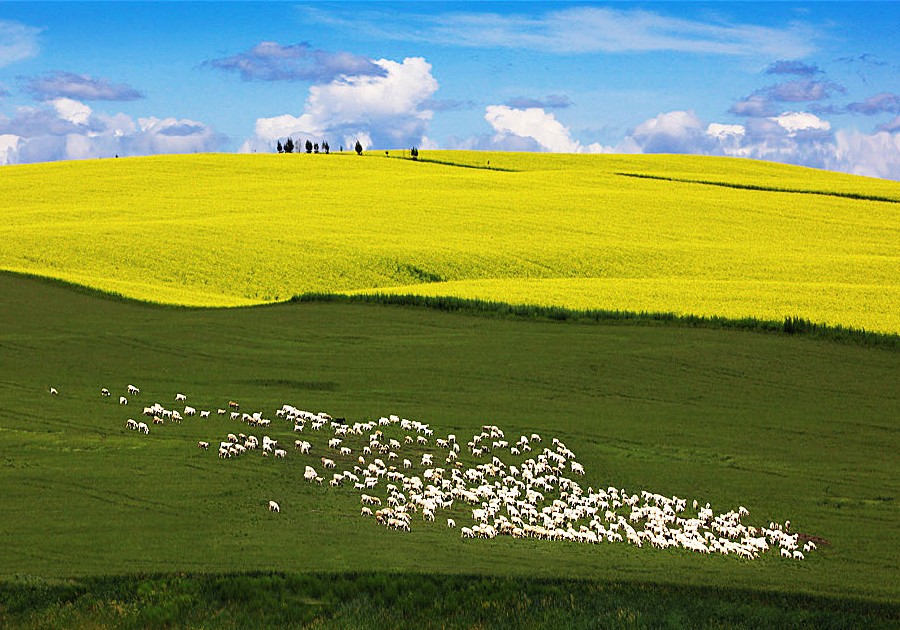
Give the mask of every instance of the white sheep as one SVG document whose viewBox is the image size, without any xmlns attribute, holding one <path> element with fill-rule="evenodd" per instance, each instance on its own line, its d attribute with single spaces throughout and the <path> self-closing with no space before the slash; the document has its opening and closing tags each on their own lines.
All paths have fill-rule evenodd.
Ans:
<svg viewBox="0 0 900 630">
<path fill-rule="evenodd" d="M 101 396 L 109 397 L 111 395 L 109 390 L 106 388 L 102 388 L 101 391 Z"/>
<path fill-rule="evenodd" d="M 198 448 L 205 450 L 208 450 L 210 445 L 209 442 L 202 441 L 198 441 Z"/>
<path fill-rule="evenodd" d="M 175 397 L 175 402 L 182 402 L 186 401 L 186 397 L 185 395 L 181 393 L 177 393 Z"/>
<path fill-rule="evenodd" d="M 455 528 L 456 526 L 456 524 L 454 520 L 450 518 L 447 519 L 447 524 L 448 528 Z"/>
<path fill-rule="evenodd" d="M 140 389 L 132 385 L 128 385 L 127 388 L 127 393 L 130 395 L 136 395 L 140 394 Z"/>
<path fill-rule="evenodd" d="M 122 405 L 127 405 L 128 403 L 127 397 L 121 396 L 119 398 L 119 404 Z"/>
<path fill-rule="evenodd" d="M 280 513 L 280 507 L 278 503 L 274 501 L 270 500 L 268 503 L 268 507 L 269 511 L 273 512 Z"/>
<path fill-rule="evenodd" d="M 141 423 L 138 423 L 137 430 L 145 434 L 149 434 L 149 428 L 147 424 L 143 422 L 139 422 Z"/>
</svg>

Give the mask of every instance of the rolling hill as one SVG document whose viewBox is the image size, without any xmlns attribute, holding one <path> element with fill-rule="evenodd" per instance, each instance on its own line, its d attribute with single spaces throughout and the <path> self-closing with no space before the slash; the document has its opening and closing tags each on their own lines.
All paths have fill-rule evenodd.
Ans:
<svg viewBox="0 0 900 630">
<path fill-rule="evenodd" d="M 5 168 L 0 183 L 0 268 L 62 279 L 143 300 L 182 305 L 232 306 L 281 301 L 302 293 L 389 293 L 453 296 L 522 304 L 779 320 L 786 316 L 883 332 L 900 332 L 900 184 L 755 161 L 693 156 L 587 156 L 428 151 L 417 163 L 393 153 L 386 155 L 194 155 L 40 164 Z"/>
</svg>

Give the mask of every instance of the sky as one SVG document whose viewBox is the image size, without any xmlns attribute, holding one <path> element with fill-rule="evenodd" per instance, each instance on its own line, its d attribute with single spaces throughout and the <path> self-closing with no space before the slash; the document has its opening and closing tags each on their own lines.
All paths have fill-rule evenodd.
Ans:
<svg viewBox="0 0 900 630">
<path fill-rule="evenodd" d="M 659 3 L 531 2 L 4 2 L 0 4 L 0 164 L 167 153 L 272 151 L 281 139 L 328 141 L 333 150 L 360 142 L 368 149 L 469 149 L 591 153 L 689 153 L 759 158 L 900 181 L 900 2 L 663 2 Z"/>
</svg>

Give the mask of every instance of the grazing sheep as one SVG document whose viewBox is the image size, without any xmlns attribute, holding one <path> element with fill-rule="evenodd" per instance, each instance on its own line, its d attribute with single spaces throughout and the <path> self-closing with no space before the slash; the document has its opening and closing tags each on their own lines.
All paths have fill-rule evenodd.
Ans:
<svg viewBox="0 0 900 630">
<path fill-rule="evenodd" d="M 124 396 L 120 396 L 119 399 L 119 404 L 122 405 L 126 405 L 128 404 L 128 400 Z"/>
<path fill-rule="evenodd" d="M 450 518 L 447 519 L 447 524 L 448 528 L 455 528 L 456 526 L 456 524 L 454 520 Z"/>
<path fill-rule="evenodd" d="M 127 388 L 127 393 L 130 395 L 139 395 L 140 393 L 140 389 L 132 385 L 128 385 Z"/>
<path fill-rule="evenodd" d="M 186 397 L 185 395 L 181 393 L 177 393 L 175 397 L 175 402 L 182 402 L 186 401 Z"/>
<path fill-rule="evenodd" d="M 280 513 L 280 507 L 278 503 L 274 501 L 270 500 L 268 503 L 268 507 L 269 511 L 273 512 Z"/>
<path fill-rule="evenodd" d="M 147 424 L 143 422 L 139 422 L 141 423 L 138 423 L 137 430 L 145 434 L 149 434 L 149 428 Z"/>
<path fill-rule="evenodd" d="M 210 445 L 209 442 L 202 441 L 198 441 L 198 448 L 205 450 L 208 450 Z"/>
<path fill-rule="evenodd" d="M 111 395 L 109 390 L 106 388 L 102 388 L 101 391 L 101 396 L 109 397 Z"/>
<path fill-rule="evenodd" d="M 50 388 L 49 386 L 49 394 L 54 396 L 58 396 L 59 393 L 57 389 L 56 388 L 51 386 Z"/>
</svg>

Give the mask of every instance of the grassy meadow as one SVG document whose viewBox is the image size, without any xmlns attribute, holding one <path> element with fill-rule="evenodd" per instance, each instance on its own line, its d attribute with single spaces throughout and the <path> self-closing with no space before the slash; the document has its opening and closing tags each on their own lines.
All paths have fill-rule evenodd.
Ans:
<svg viewBox="0 0 900 630">
<path fill-rule="evenodd" d="M 418 163 L 375 152 L 365 155 L 195 155 L 70 162 L 8 167 L 0 180 L 0 269 L 50 276 L 143 300 L 182 305 L 232 306 L 281 301 L 306 292 L 385 293 L 452 296 L 521 304 L 778 320 L 795 315 L 815 322 L 900 333 L 900 183 L 768 163 L 699 156 L 585 156 L 426 151 Z"/>
<path fill-rule="evenodd" d="M 900 626 L 900 439 L 900 184 L 776 164 L 699 156 L 593 156 L 424 151 L 418 162 L 376 152 L 365 155 L 195 155 L 48 163 L 0 168 L 0 628 L 117 627 L 734 627 L 876 628 Z M 358 422 L 392 414 L 429 423 L 438 438 L 454 432 L 463 443 L 489 423 L 514 436 L 536 432 L 565 441 L 588 472 L 580 485 L 709 501 L 717 514 L 746 506 L 746 524 L 792 521 L 792 529 L 821 542 L 802 562 L 770 552 L 755 560 L 617 543 L 593 545 L 520 539 L 466 540 L 443 519 L 472 524 L 472 506 L 458 504 L 429 524 L 414 516 L 411 533 L 392 531 L 360 515 L 360 490 L 304 482 L 304 466 L 328 455 L 321 432 L 308 459 L 290 447 L 297 436 L 274 412 L 285 403 Z M 238 431 L 269 435 L 289 447 L 286 458 L 217 458 L 216 444 Z M 154 401 L 172 408 L 177 391 L 213 417 L 151 426 L 149 436 L 124 428 Z M 254 429 L 214 412 L 231 400 L 274 420 L 269 429 Z M 116 403 L 129 383 L 142 388 L 127 407 Z M 434 446 L 411 445 L 402 454 L 415 460 Z M 619 311 L 705 317 L 647 317 Z M 477 462 L 464 448 L 459 459 L 468 467 Z M 887 333 L 868 335 L 816 324 Z"/>
<path fill-rule="evenodd" d="M 296 303 L 241 309 L 175 309 L 105 298 L 39 280 L 0 273 L 0 533 L 0 625 L 33 627 L 197 625 L 234 628 L 257 624 L 528 627 L 569 620 L 572 627 L 722 625 L 834 627 L 895 626 L 900 620 L 897 428 L 900 355 L 896 351 L 737 331 L 520 321 L 370 304 Z M 588 470 L 582 485 L 610 486 L 709 501 L 718 512 L 745 505 L 753 525 L 792 519 L 793 529 L 825 540 L 803 563 L 768 554 L 755 561 L 619 544 L 588 545 L 513 539 L 465 540 L 444 525 L 414 519 L 411 533 L 390 531 L 359 515 L 359 492 L 303 482 L 303 458 L 292 451 L 284 461 L 250 455 L 229 461 L 197 448 L 198 439 L 214 442 L 245 426 L 226 417 L 189 418 L 179 425 L 154 426 L 148 436 L 124 429 L 124 421 L 155 400 L 171 406 L 176 391 L 200 408 L 214 409 L 233 399 L 270 417 L 284 402 L 356 421 L 393 413 L 430 423 L 437 435 L 455 432 L 462 440 L 492 422 L 513 435 L 535 431 L 564 440 Z M 131 382 L 143 393 L 126 408 L 115 402 Z M 290 445 L 291 427 L 275 423 L 267 433 Z M 281 514 L 266 511 L 269 499 L 279 500 Z M 463 506 L 447 514 L 465 522 Z M 100 387 L 110 387 L 113 398 L 101 398 Z"/>
</svg>

